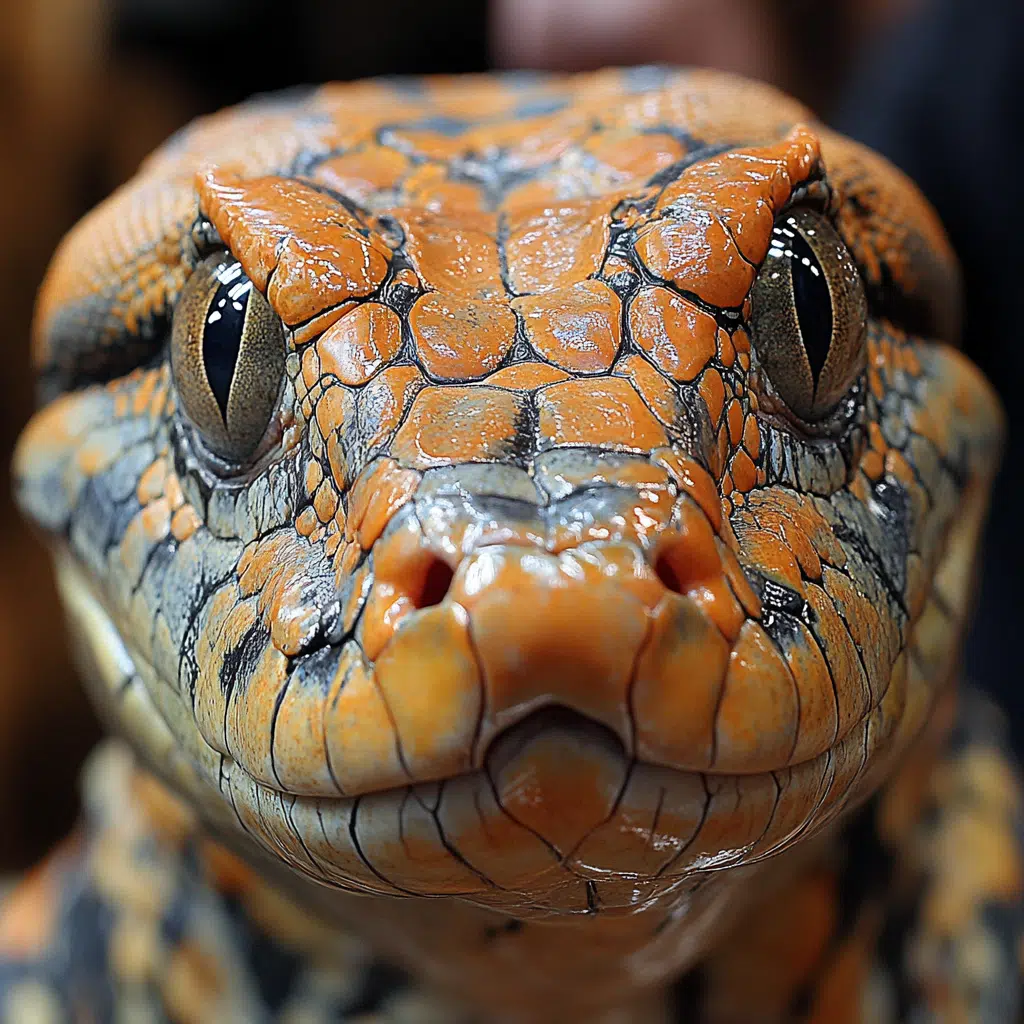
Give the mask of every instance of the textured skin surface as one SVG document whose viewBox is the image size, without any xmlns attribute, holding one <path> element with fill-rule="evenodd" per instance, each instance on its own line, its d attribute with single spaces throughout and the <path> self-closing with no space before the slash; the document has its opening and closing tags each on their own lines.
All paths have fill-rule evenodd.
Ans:
<svg viewBox="0 0 1024 1024">
<path fill-rule="evenodd" d="M 16 460 L 21 504 L 53 537 L 58 571 L 85 671 L 107 716 L 207 823 L 271 877 L 462 999 L 541 1020 L 628 1003 L 702 957 L 767 878 L 783 886 L 827 839 L 827 826 L 886 781 L 952 680 L 977 538 L 1002 429 L 990 387 L 955 350 L 957 269 L 939 225 L 912 185 L 876 156 L 812 123 L 806 110 L 769 89 L 707 73 L 640 69 L 570 78 L 512 77 L 327 86 L 306 96 L 265 100 L 203 121 L 178 135 L 64 241 L 41 293 L 34 347 L 48 404 L 26 430 Z M 811 429 L 793 422 L 752 346 L 750 293 L 779 215 L 799 201 L 825 209 L 855 258 L 868 298 L 866 367 L 834 416 Z M 228 247 L 286 327 L 286 377 L 267 443 L 254 465 L 225 475 L 210 460 L 178 402 L 165 351 L 170 310 L 210 241 Z M 547 920 L 547 926 L 510 929 L 500 958 L 481 952 L 481 921 Z M 457 897 L 441 904 L 396 896 Z"/>
</svg>

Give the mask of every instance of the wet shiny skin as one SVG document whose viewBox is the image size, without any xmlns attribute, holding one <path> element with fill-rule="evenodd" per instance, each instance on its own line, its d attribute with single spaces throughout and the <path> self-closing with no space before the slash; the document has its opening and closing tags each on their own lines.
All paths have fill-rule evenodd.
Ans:
<svg viewBox="0 0 1024 1024">
<path fill-rule="evenodd" d="M 908 182 L 876 157 L 810 121 L 808 112 L 768 89 L 709 74 L 642 72 L 504 83 L 497 79 L 324 87 L 303 101 L 249 107 L 204 121 L 150 160 L 136 180 L 82 224 L 60 250 L 41 296 L 35 345 L 48 392 L 106 380 L 55 398 L 28 427 L 16 460 L 22 506 L 54 536 L 63 587 L 97 698 L 141 752 L 225 837 L 275 866 L 338 889 L 380 895 L 456 896 L 518 917 L 569 917 L 578 939 L 555 943 L 563 972 L 605 975 L 591 996 L 662 982 L 709 946 L 719 917 L 749 900 L 755 864 L 813 836 L 883 783 L 945 685 L 965 615 L 966 584 L 1002 424 L 989 387 L 952 347 L 956 266 L 934 217 Z M 795 423 L 780 384 L 766 375 L 749 298 L 779 214 L 806 201 L 835 223 L 867 290 L 866 352 L 852 388 L 819 423 Z M 284 326 L 287 350 L 281 396 L 252 464 L 226 469 L 205 451 L 200 424 L 183 414 L 164 346 L 175 301 L 210 244 L 229 249 Z M 405 959 L 462 966 L 476 957 L 458 931 L 431 941 L 410 924 Z M 525 939 L 520 959 L 542 979 L 551 939 Z M 372 937 L 386 947 L 404 913 L 386 899 Z M 496 998 L 490 966 L 478 963 L 476 989 Z M 474 911 L 443 905 L 452 922 Z"/>
</svg>

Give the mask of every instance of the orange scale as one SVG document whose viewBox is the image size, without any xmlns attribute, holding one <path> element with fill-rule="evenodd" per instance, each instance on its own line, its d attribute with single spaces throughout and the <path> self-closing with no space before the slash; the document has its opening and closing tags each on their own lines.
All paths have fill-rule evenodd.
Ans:
<svg viewBox="0 0 1024 1024">
<path fill-rule="evenodd" d="M 553 206 L 559 202 L 559 187 L 557 181 L 537 176 L 509 190 L 505 195 L 501 204 L 501 209 L 511 216 L 524 209 L 540 206 Z"/>
<path fill-rule="evenodd" d="M 518 427 L 528 399 L 522 393 L 478 385 L 474 386 L 434 386 L 423 389 L 416 397 L 406 419 L 391 444 L 391 454 L 404 465 L 419 469 L 469 462 L 499 461 L 509 456 L 516 442 Z M 552 387 L 567 387 L 569 382 Z"/>
<path fill-rule="evenodd" d="M 353 386 L 363 384 L 382 366 L 391 361 L 398 352 L 401 342 L 401 323 L 394 310 L 375 302 L 366 302 L 341 319 L 322 336 L 313 348 L 306 351 L 315 353 L 323 373 L 332 374 L 345 385 Z"/>
<path fill-rule="evenodd" d="M 417 367 L 410 365 L 394 365 L 385 368 L 359 391 L 357 399 L 357 414 L 366 433 L 360 438 L 367 448 L 372 448 L 380 443 L 398 427 L 415 394 L 425 385 L 425 379 Z"/>
<path fill-rule="evenodd" d="M 652 453 L 652 463 L 665 468 L 681 491 L 689 495 L 702 510 L 716 533 L 721 527 L 721 507 L 716 485 L 705 469 L 691 457 L 680 454 L 672 449 L 662 449 Z"/>
<path fill-rule="evenodd" d="M 903 366 L 907 373 L 914 377 L 919 377 L 923 372 L 923 368 L 917 353 L 916 349 L 909 344 L 907 344 L 901 347 Z"/>
<path fill-rule="evenodd" d="M 293 328 L 290 337 L 290 345 L 296 349 L 302 348 L 332 326 L 348 312 L 356 307 L 356 301 L 345 301 L 314 317 L 305 323 Z"/>
<path fill-rule="evenodd" d="M 796 741 L 800 723 L 800 704 L 796 685 L 789 667 L 760 625 L 754 622 L 744 622 L 731 650 L 729 666 L 715 718 L 715 768 L 719 771 L 743 773 L 780 769 L 787 763 Z"/>
<path fill-rule="evenodd" d="M 313 499 L 313 507 L 320 523 L 325 524 L 332 521 L 338 509 L 339 500 L 337 492 L 334 487 L 332 482 L 324 481 L 317 489 Z"/>
<path fill-rule="evenodd" d="M 734 454 L 730 467 L 730 472 L 736 488 L 741 492 L 746 492 L 752 490 L 756 483 L 756 470 L 754 464 L 745 450 L 741 449 Z"/>
<path fill-rule="evenodd" d="M 534 390 L 541 387 L 569 379 L 568 373 L 547 363 L 528 361 L 503 368 L 486 377 L 482 383 L 511 390 Z"/>
<path fill-rule="evenodd" d="M 514 217 L 509 216 L 509 230 L 505 246 L 508 277 L 512 290 L 518 294 L 548 291 L 567 286 L 595 275 L 599 269 L 609 240 L 610 211 L 615 201 L 609 197 L 595 200 L 577 200 L 517 210 Z"/>
<path fill-rule="evenodd" d="M 329 528 L 324 544 L 324 551 L 327 558 L 332 559 L 334 558 L 342 539 L 341 533 L 332 533 Z"/>
<path fill-rule="evenodd" d="M 869 450 L 863 456 L 860 464 L 860 468 L 869 479 L 876 482 L 884 475 L 885 469 L 885 463 L 883 455 L 879 451 L 873 450 Z"/>
<path fill-rule="evenodd" d="M 715 453 L 716 467 L 716 471 L 720 474 L 724 473 L 727 465 L 731 450 L 728 427 L 724 422 L 718 432 L 717 436 Z"/>
<path fill-rule="evenodd" d="M 732 366 L 736 357 L 736 352 L 730 336 L 726 331 L 719 329 L 717 335 L 719 360 L 727 368 Z"/>
<path fill-rule="evenodd" d="M 339 431 L 352 422 L 355 409 L 355 399 L 352 392 L 346 387 L 335 385 L 326 389 L 317 403 L 314 416 L 322 437 L 326 439 L 334 432 Z"/>
<path fill-rule="evenodd" d="M 668 442 L 665 430 L 628 380 L 616 376 L 573 380 L 553 385 L 540 392 L 537 398 L 540 438 L 552 446 L 582 444 L 647 452 Z"/>
<path fill-rule="evenodd" d="M 534 296 L 525 296 L 512 300 L 513 307 L 522 318 L 528 340 L 541 357 L 570 372 L 595 373 L 606 371 L 611 367 L 620 344 L 621 303 L 617 295 L 602 281 L 588 280 Z"/>
<path fill-rule="evenodd" d="M 742 438 L 744 415 L 742 406 L 740 402 L 734 399 L 730 401 L 726 411 L 726 420 L 728 428 L 730 445 L 735 446 L 740 444 Z"/>
<path fill-rule="evenodd" d="M 752 415 L 748 415 L 744 422 L 742 441 L 744 446 L 752 459 L 756 460 L 759 456 L 760 452 L 761 438 L 759 425 L 756 416 Z"/>
<path fill-rule="evenodd" d="M 716 427 L 721 417 L 724 406 L 725 394 L 725 386 L 720 373 L 715 368 L 709 368 L 702 374 L 698 384 L 698 389 L 708 411 L 712 427 Z"/>
<path fill-rule="evenodd" d="M 382 533 L 393 516 L 414 494 L 421 478 L 419 473 L 401 468 L 391 459 L 385 459 L 370 473 L 360 477 L 352 491 L 349 504 L 349 520 L 347 532 L 358 539 L 360 546 L 367 551 Z"/>
<path fill-rule="evenodd" d="M 868 436 L 870 447 L 883 454 L 887 450 L 888 446 L 882 433 L 880 425 L 874 421 L 868 422 Z"/>
<path fill-rule="evenodd" d="M 198 186 L 203 207 L 227 245 L 240 261 L 258 289 L 265 290 L 270 304 L 288 326 L 306 322 L 333 305 L 373 292 L 385 278 L 391 253 L 377 233 L 367 233 L 364 225 L 334 198 L 293 179 L 266 177 L 245 181 L 211 168 L 200 175 Z"/>
<path fill-rule="evenodd" d="M 712 219 L 709 223 L 689 212 L 681 221 L 667 217 L 655 221 L 642 229 L 635 245 L 636 253 L 654 275 L 716 307 L 737 307 L 742 303 L 753 281 L 755 270 L 741 255 L 735 242 L 720 221 Z"/>
<path fill-rule="evenodd" d="M 140 504 L 145 505 L 162 496 L 164 492 L 164 487 L 168 472 L 167 461 L 161 458 L 155 460 L 144 470 L 139 479 L 136 488 L 136 495 Z"/>
<path fill-rule="evenodd" d="M 757 619 L 761 617 L 762 611 L 761 600 L 752 587 L 737 558 L 735 553 L 728 544 L 719 539 L 716 544 L 726 578 L 735 596 L 742 606 L 748 617 Z"/>
<path fill-rule="evenodd" d="M 642 289 L 632 303 L 629 312 L 629 324 L 634 341 L 647 352 L 658 367 L 678 381 L 692 381 L 716 354 L 716 324 L 714 318 L 691 302 L 661 287 Z"/>
<path fill-rule="evenodd" d="M 588 141 L 583 148 L 603 163 L 626 175 L 644 182 L 654 174 L 681 159 L 684 154 L 683 146 L 673 137 L 664 133 L 639 134 L 629 129 L 619 129 L 600 133 Z"/>
<path fill-rule="evenodd" d="M 396 211 L 394 217 L 403 227 L 406 249 L 427 288 L 438 291 L 453 292 L 470 299 L 483 300 L 500 298 L 505 295 L 496 239 L 497 225 L 495 215 L 464 213 L 459 216 L 438 214 L 416 209 Z"/>
<path fill-rule="evenodd" d="M 804 583 L 799 565 L 790 547 L 772 533 L 756 529 L 737 529 L 740 545 L 739 554 L 743 563 L 771 577 L 803 596 L 804 592 Z"/>
<path fill-rule="evenodd" d="M 659 420 L 667 426 L 674 424 L 679 420 L 680 403 L 674 387 L 671 382 L 644 358 L 636 354 L 631 354 L 618 360 L 613 369 L 613 374 L 627 378 Z"/>
<path fill-rule="evenodd" d="M 685 769 L 701 769 L 710 765 L 714 746 L 715 713 L 729 662 L 729 645 L 718 629 L 689 598 L 669 594 L 654 612 L 647 641 L 637 663 L 630 698 L 636 729 L 636 754 L 641 761 Z M 679 679 L 686 679 L 686 686 L 679 686 Z"/>
<path fill-rule="evenodd" d="M 583 141 L 591 132 L 592 120 L 585 112 L 571 107 L 556 114 L 514 120 L 481 126 L 466 133 L 465 140 L 467 151 L 505 150 L 508 163 L 518 169 L 529 169 L 552 163 L 574 146 Z"/>
<path fill-rule="evenodd" d="M 300 512 L 295 521 L 295 528 L 298 534 L 304 537 L 308 538 L 313 532 L 319 524 L 318 516 L 315 510 L 312 506 L 308 506 Z"/>
<path fill-rule="evenodd" d="M 454 76 L 440 75 L 423 80 L 426 94 L 439 115 L 447 117 L 474 121 L 509 115 L 521 100 L 521 94 L 488 75 L 476 75 Z"/>
<path fill-rule="evenodd" d="M 407 128 L 392 128 L 387 131 L 387 140 L 393 148 L 408 151 L 414 156 L 432 163 L 444 164 L 465 151 L 466 147 L 465 136 L 454 136 L 437 132 Z"/>
<path fill-rule="evenodd" d="M 409 315 L 410 327 L 415 341 L 418 359 L 427 373 L 440 380 L 463 381 L 483 377 L 497 368 L 514 343 L 516 330 L 516 316 L 503 301 L 482 302 L 431 293 L 419 298 Z"/>
<path fill-rule="evenodd" d="M 312 389 L 319 381 L 321 374 L 320 360 L 315 347 L 309 347 L 303 353 L 301 363 L 301 370 L 302 380 L 307 389 Z"/>
<path fill-rule="evenodd" d="M 408 157 L 396 149 L 376 144 L 370 144 L 325 160 L 316 167 L 311 179 L 361 203 L 366 203 L 378 192 L 395 188 L 410 166 Z"/>
</svg>

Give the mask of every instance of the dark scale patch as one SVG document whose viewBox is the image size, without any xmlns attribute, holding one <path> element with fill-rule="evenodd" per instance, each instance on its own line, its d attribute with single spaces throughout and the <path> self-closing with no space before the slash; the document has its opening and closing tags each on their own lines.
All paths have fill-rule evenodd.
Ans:
<svg viewBox="0 0 1024 1024">
<path fill-rule="evenodd" d="M 117 507 L 103 476 L 94 476 L 88 480 L 80 493 L 72 518 L 72 535 L 79 544 L 84 544 L 104 554 L 115 542 L 114 525 Z"/>
<path fill-rule="evenodd" d="M 796 649 L 802 649 L 805 644 L 804 635 L 799 627 L 799 619 L 791 614 L 777 610 L 768 609 L 763 613 L 762 624 L 765 631 L 783 653 Z"/>
<path fill-rule="evenodd" d="M 526 469 L 536 454 L 539 428 L 539 413 L 532 395 L 520 406 L 514 425 L 514 435 L 509 453 L 510 460 L 522 468 Z"/>
<path fill-rule="evenodd" d="M 984 990 L 980 999 L 980 1021 L 989 1024 L 1013 1020 L 1021 1001 L 1022 979 L 1016 956 L 1024 928 L 1024 907 L 1019 899 L 1006 903 L 989 903 L 982 908 L 980 916 L 985 931 L 998 951 L 998 978 Z"/>
<path fill-rule="evenodd" d="M 160 929 L 161 937 L 169 948 L 174 948 L 180 945 L 186 936 L 188 926 L 194 905 L 195 895 L 190 887 L 174 892 L 166 905 L 160 923 Z"/>
<path fill-rule="evenodd" d="M 879 837 L 877 824 L 878 802 L 877 797 L 854 816 L 843 830 L 844 863 L 838 887 L 837 920 L 827 948 L 818 967 L 795 995 L 790 1008 L 791 1017 L 802 1020 L 810 1011 L 821 982 L 833 965 L 840 946 L 850 937 L 868 906 L 886 904 L 893 881 L 895 862 L 892 852 L 884 846 Z"/>
<path fill-rule="evenodd" d="M 625 304 L 638 289 L 640 280 L 638 273 L 627 270 L 622 270 L 604 279 L 606 282 Z M 623 317 L 628 330 L 628 321 L 627 310 L 623 308 Z"/>
<path fill-rule="evenodd" d="M 134 493 L 128 499 L 118 505 L 110 526 L 111 532 L 111 541 L 107 551 L 114 547 L 121 542 L 129 525 L 142 509 L 141 505 Z"/>
<path fill-rule="evenodd" d="M 814 612 L 807 601 L 795 590 L 773 579 L 756 572 L 749 573 L 753 585 L 761 600 L 764 612 L 765 625 L 770 617 L 783 614 L 799 620 L 809 625 L 816 621 Z"/>
<path fill-rule="evenodd" d="M 518 934 L 522 932 L 525 926 L 521 920 L 511 918 L 498 925 L 489 926 L 484 929 L 483 937 L 484 943 L 490 943 L 502 936 L 509 936 Z"/>
<path fill-rule="evenodd" d="M 685 973 L 670 989 L 670 1013 L 673 1024 L 698 1024 L 702 1016 L 708 987 L 707 978 L 703 970 L 698 965 Z"/>
<path fill-rule="evenodd" d="M 511 162 L 509 154 L 501 149 L 484 158 L 478 155 L 457 157 L 452 160 L 448 169 L 448 181 L 465 182 L 478 188 L 484 208 L 492 211 L 498 209 L 511 190 L 538 177 L 538 169 L 524 169 Z"/>
<path fill-rule="evenodd" d="M 852 547 L 866 566 L 870 566 L 896 605 L 905 613 L 906 564 L 909 551 L 910 499 L 902 485 L 893 478 L 887 478 L 876 485 L 873 495 L 874 500 L 867 506 L 847 492 L 840 491 L 832 497 L 832 506 L 838 517 L 834 524 L 835 536 L 843 543 Z"/>
<path fill-rule="evenodd" d="M 409 979 L 401 970 L 388 964 L 378 962 L 371 965 L 365 973 L 359 989 L 342 1011 L 343 1019 L 354 1018 L 364 1015 L 368 1015 L 381 1011 L 385 1002 L 409 986 Z"/>
<path fill-rule="evenodd" d="M 893 478 L 884 478 L 874 487 L 874 497 L 879 506 L 884 534 L 891 542 L 880 547 L 879 554 L 889 578 L 901 594 L 906 590 L 906 569 L 911 521 L 911 505 L 910 498 L 905 488 Z"/>
<path fill-rule="evenodd" d="M 222 691 L 226 696 L 231 694 L 237 682 L 245 682 L 252 677 L 261 658 L 270 642 L 270 632 L 262 623 L 257 622 L 247 630 L 239 642 L 224 658 L 219 675 L 219 679 Z"/>
<path fill-rule="evenodd" d="M 62 942 L 67 960 L 62 973 L 61 981 L 72 1005 L 87 1007 L 90 1020 L 109 1021 L 114 1019 L 114 995 L 109 958 L 111 938 L 115 921 L 113 909 L 88 887 L 84 875 L 77 878 L 80 887 L 70 900 L 62 915 L 61 926 Z"/>
<path fill-rule="evenodd" d="M 304 960 L 299 954 L 277 942 L 253 925 L 236 898 L 229 896 L 223 899 L 223 907 L 227 913 L 241 958 L 249 967 L 249 975 L 256 987 L 260 997 L 262 1007 L 271 1014 L 279 1013 L 294 990 L 297 982 L 303 972 Z"/>
</svg>

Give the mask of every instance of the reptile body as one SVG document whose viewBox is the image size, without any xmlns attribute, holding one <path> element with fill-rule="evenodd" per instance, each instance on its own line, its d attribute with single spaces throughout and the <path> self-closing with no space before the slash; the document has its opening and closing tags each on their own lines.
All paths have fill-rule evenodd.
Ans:
<svg viewBox="0 0 1024 1024">
<path fill-rule="evenodd" d="M 235 960 L 266 932 L 288 955 L 346 982 L 374 970 L 348 935 L 411 972 L 417 1009 L 388 1010 L 365 995 L 295 1019 L 352 1019 L 372 1007 L 396 1020 L 915 1020 L 962 1003 L 966 1020 L 1012 1020 L 1018 933 L 1017 783 L 990 740 L 961 724 L 968 739 L 946 752 L 970 576 L 1002 431 L 1001 415 L 988 383 L 956 350 L 958 269 L 934 215 L 910 182 L 767 87 L 705 72 L 658 70 L 357 83 L 262 100 L 193 124 L 157 153 L 61 245 L 41 292 L 34 340 L 45 405 L 27 429 L 15 458 L 24 510 L 51 536 L 62 594 L 87 680 L 112 725 L 176 799 L 111 751 L 79 844 L 44 869 L 35 891 L 94 894 L 112 849 L 123 868 L 155 848 L 186 908 L 205 908 L 208 933 L 244 936 L 204 953 L 231 1004 L 188 1018 L 164 983 L 184 931 L 144 971 L 153 1019 L 289 1019 Z M 987 841 L 996 865 L 937 927 L 953 951 L 968 932 L 990 935 L 991 970 L 962 988 L 937 964 L 872 969 L 886 936 L 923 935 L 929 893 L 949 881 L 922 849 L 958 818 L 959 803 L 936 781 L 981 757 Z M 38 936 L 10 957 L 19 994 L 52 946 Z M 105 891 L 111 920 L 135 920 L 139 907 Z M 252 905 L 287 905 L 275 930 Z M 116 957 L 105 958 L 112 992 L 124 995 Z M 146 910 L 163 937 L 171 902 Z"/>
</svg>

